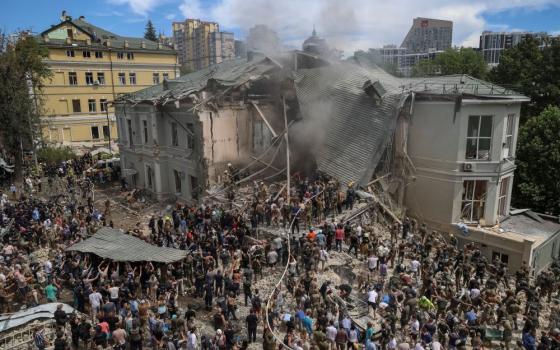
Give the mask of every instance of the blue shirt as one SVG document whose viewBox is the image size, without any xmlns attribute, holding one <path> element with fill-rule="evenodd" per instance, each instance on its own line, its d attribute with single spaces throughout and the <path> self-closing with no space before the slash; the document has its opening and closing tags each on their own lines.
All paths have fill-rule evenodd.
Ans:
<svg viewBox="0 0 560 350">
<path fill-rule="evenodd" d="M 536 350 L 536 341 L 534 336 L 527 332 L 528 333 L 524 333 L 522 336 L 523 347 L 527 350 Z"/>
<path fill-rule="evenodd" d="M 310 334 L 312 333 L 312 327 L 313 323 L 312 319 L 309 316 L 305 316 L 302 321 L 303 325 L 309 335 Z"/>
</svg>

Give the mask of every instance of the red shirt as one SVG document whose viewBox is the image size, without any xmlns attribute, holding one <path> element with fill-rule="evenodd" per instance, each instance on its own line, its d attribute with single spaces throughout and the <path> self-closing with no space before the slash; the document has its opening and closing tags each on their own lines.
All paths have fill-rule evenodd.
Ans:
<svg viewBox="0 0 560 350">
<path fill-rule="evenodd" d="M 345 229 L 339 228 L 335 230 L 335 239 L 340 240 L 344 240 L 345 235 L 344 230 Z"/>
</svg>

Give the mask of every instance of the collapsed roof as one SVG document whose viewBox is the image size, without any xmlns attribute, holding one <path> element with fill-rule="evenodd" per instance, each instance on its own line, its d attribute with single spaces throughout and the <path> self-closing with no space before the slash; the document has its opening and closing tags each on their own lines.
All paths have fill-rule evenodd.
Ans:
<svg viewBox="0 0 560 350">
<path fill-rule="evenodd" d="M 526 100 L 526 98 L 512 91 L 466 75 L 458 75 L 424 78 L 399 78 L 391 75 L 375 65 L 364 64 L 358 60 L 331 62 L 318 68 L 291 70 L 288 63 L 284 67 L 272 58 L 262 56 L 257 58 L 229 60 L 140 91 L 120 97 L 120 103 L 147 103 L 157 105 L 189 98 L 197 108 L 211 99 L 203 100 L 198 93 L 206 91 L 215 92 L 217 87 L 222 88 L 222 94 L 255 81 L 270 78 L 274 72 L 284 71 L 283 77 L 288 77 L 295 83 L 288 85 L 295 87 L 295 94 L 302 120 L 292 125 L 294 129 L 306 124 L 313 126 L 312 133 L 324 133 L 312 151 L 316 161 L 318 170 L 336 178 L 345 183 L 356 182 L 361 185 L 369 181 L 395 129 L 398 116 L 407 100 L 415 95 L 419 97 L 438 95 L 458 101 L 464 97 Z"/>
<path fill-rule="evenodd" d="M 183 250 L 155 246 L 129 234 L 125 234 L 118 230 L 107 227 L 103 227 L 97 231 L 97 233 L 85 240 L 71 246 L 66 249 L 68 251 L 76 251 L 84 253 L 91 253 L 103 258 L 109 259 L 113 261 L 126 261 L 130 262 L 143 261 L 147 261 L 165 263 L 170 263 L 182 260 L 186 257 L 187 252 Z"/>
</svg>

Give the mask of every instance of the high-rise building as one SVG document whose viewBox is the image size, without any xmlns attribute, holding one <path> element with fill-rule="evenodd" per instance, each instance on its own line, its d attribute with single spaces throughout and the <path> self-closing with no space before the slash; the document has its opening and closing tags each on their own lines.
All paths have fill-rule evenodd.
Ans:
<svg viewBox="0 0 560 350">
<path fill-rule="evenodd" d="M 419 52 L 418 53 L 412 52 L 405 48 L 400 48 L 395 45 L 385 45 L 383 48 L 369 49 L 368 52 L 361 52 L 358 54 L 364 56 L 373 63 L 379 65 L 393 68 L 400 74 L 404 76 L 411 76 L 414 66 L 425 60 L 432 60 L 443 51 L 439 51 Z"/>
<path fill-rule="evenodd" d="M 413 20 L 413 24 L 411 28 L 400 46 L 406 48 L 411 53 L 426 53 L 432 51 L 441 51 L 451 47 L 452 41 L 453 22 L 451 21 L 418 17 Z"/>
<path fill-rule="evenodd" d="M 235 50 L 235 57 L 239 57 L 238 58 L 242 57 L 246 57 L 247 51 L 247 49 L 245 41 L 239 40 L 235 40 L 234 44 Z"/>
<path fill-rule="evenodd" d="M 501 54 L 505 50 L 515 46 L 525 39 L 531 37 L 539 41 L 539 47 L 542 48 L 548 44 L 546 39 L 550 37 L 547 33 L 543 32 L 534 33 L 532 32 L 500 32 L 484 31 L 480 37 L 480 41 L 479 48 L 487 64 L 492 65 L 496 65 L 499 63 Z"/>
<path fill-rule="evenodd" d="M 60 23 L 52 26 L 36 37 L 40 44 L 48 49 L 48 57 L 44 59 L 54 75 L 44 82 L 43 95 L 45 114 L 40 118 L 44 141 L 54 143 L 62 143 L 73 146 L 89 146 L 106 144 L 109 139 L 113 140 L 117 138 L 117 129 L 115 124 L 114 109 L 111 103 L 119 94 L 133 92 L 159 83 L 166 79 L 174 79 L 178 74 L 177 55 L 175 51 L 159 43 L 140 38 L 124 37 L 91 24 L 83 16 L 74 20 L 64 12 Z"/>
<path fill-rule="evenodd" d="M 282 47 L 280 39 L 275 31 L 274 31 L 265 25 L 259 24 L 249 29 L 249 33 L 247 37 L 246 42 L 247 51 L 252 51 L 259 52 L 267 54 L 272 54 L 280 52 Z"/>
<path fill-rule="evenodd" d="M 198 19 L 187 19 L 183 22 L 173 22 L 173 38 L 175 46 L 179 53 L 179 62 L 191 70 L 198 70 L 223 61 L 235 57 L 235 47 L 233 34 L 226 32 L 220 32 L 219 23 L 202 21 Z"/>
</svg>

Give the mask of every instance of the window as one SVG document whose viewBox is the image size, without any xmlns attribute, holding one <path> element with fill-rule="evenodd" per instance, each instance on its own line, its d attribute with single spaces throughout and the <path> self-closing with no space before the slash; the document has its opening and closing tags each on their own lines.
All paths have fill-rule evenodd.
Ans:
<svg viewBox="0 0 560 350">
<path fill-rule="evenodd" d="M 118 77 L 120 85 L 126 85 L 126 77 L 125 73 L 118 73 Z"/>
<path fill-rule="evenodd" d="M 89 51 L 83 51 L 83 57 L 86 58 L 90 58 L 91 56 L 91 52 Z"/>
<path fill-rule="evenodd" d="M 96 112 L 96 100 L 94 99 L 88 99 L 88 106 L 89 112 Z"/>
<path fill-rule="evenodd" d="M 103 72 L 98 72 L 97 75 L 97 81 L 99 85 L 105 85 L 105 76 Z"/>
<path fill-rule="evenodd" d="M 487 181 L 483 180 L 466 180 L 463 184 L 464 186 L 462 200 L 462 219 L 468 222 L 474 222 L 478 221 L 484 217 L 484 213 L 486 196 Z"/>
<path fill-rule="evenodd" d="M 195 141 L 194 136 L 194 125 L 191 123 L 187 123 L 187 128 L 190 132 L 187 136 L 187 146 L 190 150 L 194 149 L 194 145 Z"/>
<path fill-rule="evenodd" d="M 172 146 L 178 146 L 178 136 L 177 123 L 173 122 L 171 124 L 171 138 Z"/>
<path fill-rule="evenodd" d="M 508 158 L 513 156 L 513 137 L 515 114 L 509 114 L 506 118 L 506 130 L 504 146 L 503 152 L 503 156 L 504 158 Z"/>
<path fill-rule="evenodd" d="M 492 133 L 492 116 L 470 116 L 468 123 L 466 155 L 466 159 L 479 160 L 490 160 L 491 139 Z"/>
<path fill-rule="evenodd" d="M 163 80 L 169 80 L 169 75 L 168 73 L 164 73 L 162 74 Z"/>
<path fill-rule="evenodd" d="M 110 136 L 110 130 L 108 125 L 103 125 L 102 129 L 103 131 L 104 140 L 107 141 L 109 140 Z"/>
<path fill-rule="evenodd" d="M 492 262 L 500 261 L 501 262 L 507 265 L 509 260 L 509 256 L 506 254 L 501 253 L 499 252 L 493 251 L 492 254 Z"/>
<path fill-rule="evenodd" d="M 174 171 L 175 188 L 175 192 L 177 193 L 181 193 L 182 191 L 182 185 L 181 176 L 181 172 L 174 170 L 173 173 Z"/>
<path fill-rule="evenodd" d="M 159 79 L 159 73 L 153 73 L 153 84 L 159 84 L 160 80 L 159 81 L 160 77 Z"/>
<path fill-rule="evenodd" d="M 498 215 L 499 217 L 503 217 L 507 215 L 508 213 L 507 201 L 508 201 L 509 186 L 511 177 L 507 177 L 503 179 L 500 185 L 498 201 Z"/>
<path fill-rule="evenodd" d="M 132 85 L 136 85 L 136 74 L 134 73 L 129 73 L 129 83 Z"/>
<path fill-rule="evenodd" d="M 130 119 L 128 119 L 127 122 L 127 127 L 129 142 L 129 143 L 130 148 L 133 144 L 132 124 Z"/>
<path fill-rule="evenodd" d="M 103 59 L 103 52 L 101 51 L 95 51 L 95 58 L 101 59 L 102 57 Z"/>
<path fill-rule="evenodd" d="M 69 72 L 69 85 L 76 85 L 78 84 L 77 75 L 75 72 Z"/>
<path fill-rule="evenodd" d="M 191 176 L 190 175 L 191 190 L 191 194 L 192 198 L 196 200 L 198 197 L 198 181 L 197 177 Z"/>
<path fill-rule="evenodd" d="M 72 39 L 73 37 L 73 32 L 72 28 L 67 28 L 67 36 Z"/>
<path fill-rule="evenodd" d="M 143 120 L 143 134 L 144 144 L 147 144 L 148 142 L 148 125 L 146 120 Z"/>
<path fill-rule="evenodd" d="M 152 170 L 150 166 L 147 166 L 147 178 L 148 186 L 151 190 L 153 184 L 152 177 Z"/>
<path fill-rule="evenodd" d="M 107 99 L 100 99 L 100 111 L 102 112 L 106 112 L 107 110 Z"/>
<path fill-rule="evenodd" d="M 73 112 L 76 113 L 80 113 L 81 111 L 81 107 L 80 100 L 78 99 L 74 99 L 72 100 Z"/>
<path fill-rule="evenodd" d="M 73 50 L 68 50 L 66 51 L 67 57 L 75 57 L 75 51 Z"/>
<path fill-rule="evenodd" d="M 117 59 L 124 59 L 124 53 L 122 52 L 117 52 Z"/>
<path fill-rule="evenodd" d="M 85 80 L 87 85 L 93 85 L 94 82 L 93 73 L 89 72 L 86 72 L 85 75 Z"/>
<path fill-rule="evenodd" d="M 98 126 L 93 126 L 91 127 L 92 139 L 95 140 L 99 139 L 99 130 Z"/>
<path fill-rule="evenodd" d="M 132 52 L 127 52 L 126 55 L 128 60 L 133 60 L 134 58 L 134 53 Z"/>
</svg>

